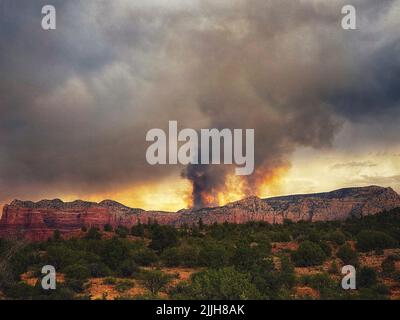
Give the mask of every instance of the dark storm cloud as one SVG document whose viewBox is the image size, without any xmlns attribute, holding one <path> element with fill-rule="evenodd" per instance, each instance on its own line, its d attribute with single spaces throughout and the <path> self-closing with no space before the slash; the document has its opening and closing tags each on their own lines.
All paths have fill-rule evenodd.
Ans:
<svg viewBox="0 0 400 320">
<path fill-rule="evenodd" d="M 12 197 L 34 197 L 37 192 L 56 196 L 60 193 L 93 193 L 158 179 L 175 171 L 177 176 L 182 168 L 170 167 L 150 167 L 145 161 L 145 135 L 148 129 L 157 127 L 166 128 L 169 120 L 178 120 L 179 127 L 206 128 L 254 128 L 256 133 L 256 173 L 248 179 L 249 193 L 259 181 L 279 167 L 288 165 L 288 157 L 297 146 L 328 147 L 340 126 L 337 114 L 353 120 L 360 115 L 380 113 L 380 108 L 397 109 L 399 61 L 396 25 L 380 25 L 372 35 L 362 29 L 350 35 L 340 28 L 340 7 L 346 2 L 306 1 L 202 1 L 198 4 L 191 3 L 148 5 L 158 1 L 51 1 L 57 9 L 57 31 L 44 31 L 40 29 L 41 8 L 47 1 L 3 1 L 0 26 L 0 153 L 0 200 Z M 222 187 L 228 168 L 200 167 L 201 179 L 196 181 L 197 171 L 187 175 L 194 183 L 211 191 Z M 393 12 L 395 1 L 372 1 L 356 1 L 366 13 L 376 12 L 382 21 Z M 368 95 L 362 95 L 365 87 Z"/>
</svg>

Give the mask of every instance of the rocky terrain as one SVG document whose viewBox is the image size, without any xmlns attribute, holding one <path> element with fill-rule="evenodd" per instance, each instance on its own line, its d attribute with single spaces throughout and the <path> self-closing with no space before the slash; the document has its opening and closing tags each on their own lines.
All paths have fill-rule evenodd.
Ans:
<svg viewBox="0 0 400 320">
<path fill-rule="evenodd" d="M 197 224 L 200 218 L 206 224 L 229 222 L 234 223 L 245 223 L 251 221 L 265 221 L 271 223 L 281 223 L 286 219 L 293 221 L 321 221 L 342 220 L 352 217 L 359 217 L 376 214 L 382 211 L 400 207 L 400 197 L 393 189 L 374 186 L 369 187 L 347 188 L 325 193 L 298 195 L 261 199 L 257 197 L 251 197 L 219 207 L 198 209 L 199 210 L 181 210 L 176 212 L 147 211 L 140 209 L 130 208 L 111 200 L 107 200 L 97 203 L 78 200 L 73 202 L 64 202 L 58 199 L 52 200 L 44 200 L 37 202 L 15 200 L 8 205 L 4 206 L 0 224 L 0 237 L 13 237 L 22 236 L 29 240 L 45 240 L 52 236 L 55 230 L 59 230 L 63 236 L 68 237 L 78 235 L 83 227 L 102 227 L 107 224 L 115 227 L 120 225 L 130 227 L 138 222 L 145 223 L 156 220 L 159 224 L 167 224 L 175 226 Z"/>
</svg>

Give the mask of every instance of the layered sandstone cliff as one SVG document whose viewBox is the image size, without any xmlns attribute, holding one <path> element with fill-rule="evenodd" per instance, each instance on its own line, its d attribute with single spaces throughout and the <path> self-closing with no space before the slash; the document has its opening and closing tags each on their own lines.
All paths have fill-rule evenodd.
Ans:
<svg viewBox="0 0 400 320">
<path fill-rule="evenodd" d="M 4 206 L 0 224 L 0 237 L 9 237 L 22 236 L 31 240 L 45 240 L 52 236 L 55 230 L 59 230 L 62 235 L 69 236 L 78 235 L 83 226 L 88 227 L 102 227 L 107 224 L 115 227 L 119 225 L 130 227 L 138 222 L 145 223 L 156 220 L 161 224 L 167 224 L 175 226 L 197 224 L 200 218 L 206 224 L 229 222 L 234 223 L 243 223 L 251 221 L 265 221 L 271 223 L 281 223 L 286 219 L 294 221 L 321 221 L 342 220 L 351 217 L 359 217 L 375 214 L 385 210 L 389 210 L 400 206 L 400 196 L 390 188 L 372 187 L 347 188 L 325 193 L 288 196 L 263 199 L 256 197 L 251 197 L 219 207 L 194 210 L 183 210 L 176 212 L 146 211 L 141 209 L 130 208 L 111 200 L 106 200 L 99 203 L 79 201 L 65 203 L 59 199 L 51 200 L 44 200 L 36 202 L 14 200 L 11 204 Z"/>
</svg>

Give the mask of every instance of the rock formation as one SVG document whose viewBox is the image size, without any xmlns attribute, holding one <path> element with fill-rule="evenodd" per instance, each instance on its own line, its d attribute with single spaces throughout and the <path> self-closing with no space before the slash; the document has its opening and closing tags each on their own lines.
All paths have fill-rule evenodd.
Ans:
<svg viewBox="0 0 400 320">
<path fill-rule="evenodd" d="M 47 240 L 57 229 L 65 237 L 79 235 L 83 226 L 88 227 L 102 227 L 107 224 L 115 227 L 120 225 L 130 227 L 138 222 L 145 223 L 156 220 L 160 224 L 166 224 L 178 227 L 184 224 L 197 224 L 200 218 L 206 224 L 229 222 L 234 223 L 245 223 L 251 221 L 264 221 L 270 223 L 281 223 L 286 219 L 293 221 L 320 221 L 343 220 L 348 218 L 376 214 L 382 211 L 400 207 L 400 196 L 390 188 L 384 188 L 375 186 L 355 188 L 347 188 L 325 193 L 286 196 L 263 199 L 256 197 L 251 197 L 219 207 L 209 208 L 181 210 L 176 212 L 147 211 L 140 209 L 130 208 L 111 200 L 107 200 L 97 203 L 78 200 L 73 202 L 64 202 L 58 199 L 52 200 L 44 200 L 37 202 L 15 200 L 10 204 L 4 206 L 0 224 L 0 237 L 12 237 L 21 236 L 31 240 Z"/>
</svg>

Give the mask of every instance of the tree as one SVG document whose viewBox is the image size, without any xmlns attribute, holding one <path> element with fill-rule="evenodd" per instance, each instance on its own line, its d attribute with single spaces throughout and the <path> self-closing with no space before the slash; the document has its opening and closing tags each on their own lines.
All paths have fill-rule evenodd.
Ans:
<svg viewBox="0 0 400 320">
<path fill-rule="evenodd" d="M 393 274 L 396 270 L 395 266 L 395 262 L 393 258 L 389 256 L 384 260 L 383 260 L 381 265 L 383 274 L 387 276 L 389 276 Z"/>
<path fill-rule="evenodd" d="M 232 258 L 232 263 L 238 271 L 245 271 L 250 269 L 261 261 L 264 256 L 260 249 L 258 250 L 257 246 L 250 246 L 249 244 L 241 242 L 237 247 Z"/>
<path fill-rule="evenodd" d="M 126 238 L 128 236 L 129 232 L 128 228 L 127 228 L 123 226 L 118 226 L 115 231 L 118 236 L 122 238 Z"/>
<path fill-rule="evenodd" d="M 357 248 L 362 251 L 369 251 L 381 249 L 391 248 L 396 245 L 396 240 L 391 237 L 387 234 L 383 232 L 379 231 L 365 230 L 360 232 L 357 236 Z"/>
<path fill-rule="evenodd" d="M 153 228 L 151 236 L 152 240 L 149 247 L 157 251 L 161 251 L 168 247 L 172 247 L 177 245 L 178 243 L 178 237 L 176 229 L 172 227 L 168 226 L 153 225 Z"/>
<path fill-rule="evenodd" d="M 160 270 L 156 270 L 144 271 L 142 275 L 141 276 L 141 280 L 144 287 L 148 289 L 151 293 L 153 295 L 157 295 L 160 291 L 164 289 L 171 280 L 171 276 L 164 273 Z"/>
<path fill-rule="evenodd" d="M 111 271 L 109 267 L 103 263 L 99 262 L 101 263 L 92 263 L 89 265 L 89 269 L 92 277 L 99 278 L 109 276 L 111 273 Z"/>
<path fill-rule="evenodd" d="M 374 286 L 377 282 L 377 276 L 376 272 L 373 268 L 367 267 L 362 267 L 358 270 L 357 275 L 357 286 L 363 288 L 370 287 Z"/>
<path fill-rule="evenodd" d="M 357 252 L 351 248 L 351 246 L 347 243 L 340 247 L 337 253 L 337 257 L 341 259 L 342 260 L 344 264 L 356 265 L 358 256 L 357 257 Z"/>
<path fill-rule="evenodd" d="M 63 270 L 67 278 L 71 279 L 84 280 L 90 277 L 90 271 L 88 267 L 83 265 L 78 264 L 74 264 L 67 267 Z"/>
<path fill-rule="evenodd" d="M 146 247 L 137 251 L 133 252 L 133 259 L 138 265 L 143 266 L 148 266 L 154 263 L 158 260 L 158 258 L 155 252 L 152 250 Z"/>
<path fill-rule="evenodd" d="M 61 234 L 59 230 L 55 230 L 53 233 L 53 240 L 56 241 L 60 241 L 61 239 Z"/>
<path fill-rule="evenodd" d="M 199 255 L 199 264 L 203 266 L 214 268 L 220 268 L 229 265 L 232 253 L 230 249 L 224 244 L 213 241 L 205 242 L 203 246 L 200 250 Z"/>
<path fill-rule="evenodd" d="M 104 225 L 104 228 L 103 228 L 105 232 L 112 232 L 113 230 L 112 226 L 109 224 Z"/>
<path fill-rule="evenodd" d="M 202 218 L 200 217 L 198 221 L 198 227 L 200 231 L 204 230 L 204 224 Z"/>
<path fill-rule="evenodd" d="M 192 299 L 209 300 L 236 300 L 259 299 L 261 298 L 261 294 L 257 289 L 254 284 L 251 283 L 249 275 L 244 273 L 241 273 L 231 267 L 228 267 L 220 269 L 211 269 L 195 274 L 191 277 L 192 282 L 185 291 L 187 296 Z"/>
<path fill-rule="evenodd" d="M 338 245 L 342 245 L 344 244 L 346 240 L 346 236 L 344 235 L 342 231 L 336 230 L 328 235 L 328 240 L 332 241 L 333 242 Z"/>
<path fill-rule="evenodd" d="M 113 270 L 117 270 L 120 266 L 121 262 L 131 257 L 129 247 L 127 243 L 123 240 L 116 238 L 107 241 L 103 248 L 102 252 L 102 256 L 103 262 Z"/>
<path fill-rule="evenodd" d="M 120 270 L 120 274 L 124 277 L 129 277 L 133 275 L 135 273 L 139 271 L 139 269 L 135 262 L 131 259 L 127 259 L 121 263 Z"/>
<path fill-rule="evenodd" d="M 85 238 L 88 239 L 96 240 L 100 240 L 102 236 L 101 235 L 98 228 L 92 227 L 91 227 L 87 233 Z"/>
<path fill-rule="evenodd" d="M 145 229 L 143 225 L 142 225 L 140 221 L 138 221 L 137 225 L 132 226 L 131 230 L 131 234 L 134 236 L 140 237 L 144 237 L 145 233 Z"/>
<path fill-rule="evenodd" d="M 292 252 L 292 259 L 296 266 L 302 267 L 320 265 L 325 261 L 326 257 L 324 252 L 319 245 L 313 242 L 309 241 L 303 241 L 300 245 L 297 251 Z"/>
</svg>

